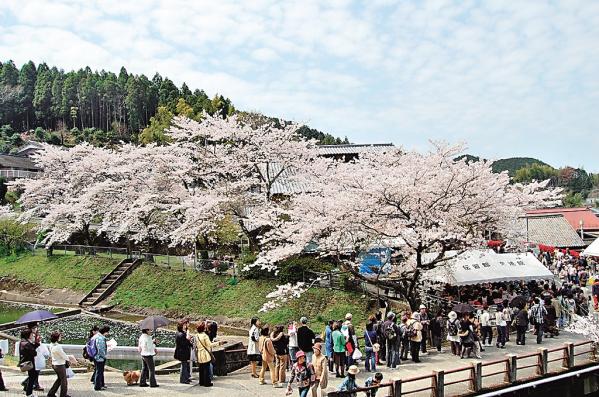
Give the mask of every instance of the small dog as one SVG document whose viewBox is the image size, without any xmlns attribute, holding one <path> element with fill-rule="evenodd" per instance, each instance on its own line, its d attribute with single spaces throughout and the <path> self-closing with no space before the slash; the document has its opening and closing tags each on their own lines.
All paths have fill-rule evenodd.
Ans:
<svg viewBox="0 0 599 397">
<path fill-rule="evenodd" d="M 130 386 L 138 384 L 140 377 L 140 371 L 135 370 L 137 371 L 124 371 L 123 375 L 127 385 Z"/>
</svg>

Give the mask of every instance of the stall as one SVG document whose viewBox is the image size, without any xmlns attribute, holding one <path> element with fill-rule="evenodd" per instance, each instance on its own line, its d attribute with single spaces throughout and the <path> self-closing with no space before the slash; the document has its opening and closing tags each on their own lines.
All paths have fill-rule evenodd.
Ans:
<svg viewBox="0 0 599 397">
<path fill-rule="evenodd" d="M 589 245 L 582 253 L 583 256 L 590 256 L 599 257 L 599 238 L 597 238 L 594 242 Z"/>
</svg>

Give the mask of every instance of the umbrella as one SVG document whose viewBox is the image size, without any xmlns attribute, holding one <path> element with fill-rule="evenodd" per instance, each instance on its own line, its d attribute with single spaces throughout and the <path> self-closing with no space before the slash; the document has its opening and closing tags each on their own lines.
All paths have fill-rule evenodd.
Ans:
<svg viewBox="0 0 599 397">
<path fill-rule="evenodd" d="M 162 316 L 151 316 L 146 318 L 139 323 L 141 329 L 149 329 L 153 331 L 157 329 L 158 328 L 168 325 L 170 322 L 170 320 Z"/>
<path fill-rule="evenodd" d="M 470 313 L 475 311 L 476 309 L 472 306 L 468 304 L 463 303 L 459 303 L 455 305 L 454 305 L 452 310 L 457 313 L 459 314 Z"/>
<path fill-rule="evenodd" d="M 527 301 L 527 300 L 525 297 L 521 296 L 516 296 L 511 300 L 510 305 L 512 307 L 517 307 L 521 309 L 522 308 L 526 305 Z"/>
<path fill-rule="evenodd" d="M 29 312 L 25 314 L 16 321 L 15 324 L 20 324 L 18 325 L 44 321 L 59 318 L 54 314 L 45 310 L 37 310 L 35 311 Z"/>
</svg>

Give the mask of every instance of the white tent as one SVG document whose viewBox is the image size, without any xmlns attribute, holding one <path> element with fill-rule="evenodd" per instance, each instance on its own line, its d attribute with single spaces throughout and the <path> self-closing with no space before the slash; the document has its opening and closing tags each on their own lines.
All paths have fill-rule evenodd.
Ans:
<svg viewBox="0 0 599 397">
<path fill-rule="evenodd" d="M 589 245 L 582 253 L 582 255 L 589 256 L 595 256 L 599 257 L 599 238 L 597 238 L 594 242 Z"/>
<path fill-rule="evenodd" d="M 555 275 L 548 269 L 531 253 L 512 253 L 498 254 L 491 250 L 487 251 L 469 251 L 458 255 L 424 274 L 424 278 L 430 280 L 458 286 L 492 282 L 522 281 L 552 279 Z"/>
</svg>

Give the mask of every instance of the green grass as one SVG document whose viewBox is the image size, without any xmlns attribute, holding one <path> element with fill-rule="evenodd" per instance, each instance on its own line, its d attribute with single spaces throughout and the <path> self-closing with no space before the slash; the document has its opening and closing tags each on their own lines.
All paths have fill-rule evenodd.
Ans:
<svg viewBox="0 0 599 397">
<path fill-rule="evenodd" d="M 78 256 L 70 256 L 58 255 L 50 257 L 45 256 L 23 255 L 21 256 L 0 257 L 0 277 L 6 276 L 29 283 L 51 288 L 66 288 L 71 290 L 88 292 L 101 280 L 102 276 L 109 273 L 119 261 L 113 259 Z"/>
<path fill-rule="evenodd" d="M 358 294 L 319 288 L 312 288 L 301 297 L 290 301 L 284 306 L 265 313 L 258 312 L 266 300 L 266 295 L 276 288 L 276 282 L 269 280 L 242 280 L 236 285 L 227 284 L 228 277 L 190 271 L 171 270 L 150 265 L 144 264 L 123 282 L 114 295 L 113 302 L 118 302 L 122 308 L 132 310 L 139 308 L 152 308 L 161 310 L 174 317 L 187 315 L 202 316 L 223 316 L 236 319 L 249 319 L 256 315 L 269 324 L 285 323 L 289 320 L 297 320 L 304 315 L 310 318 L 313 329 L 321 331 L 326 320 L 343 318 L 347 312 L 353 312 L 355 324 L 364 323 L 368 315 L 367 308 L 367 300 Z"/>
</svg>

